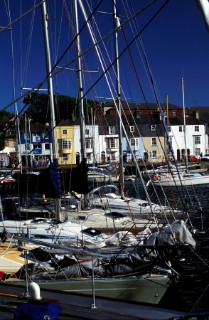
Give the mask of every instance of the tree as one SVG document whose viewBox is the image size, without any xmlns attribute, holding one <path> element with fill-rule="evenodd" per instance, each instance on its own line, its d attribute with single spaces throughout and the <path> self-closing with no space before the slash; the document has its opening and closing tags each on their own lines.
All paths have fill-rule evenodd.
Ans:
<svg viewBox="0 0 209 320">
<path fill-rule="evenodd" d="M 29 117 L 35 122 L 39 122 L 43 124 L 50 123 L 50 116 L 49 95 L 36 93 L 25 97 L 24 102 L 28 104 L 26 111 L 21 115 L 24 116 L 25 112 L 27 113 L 27 117 Z M 54 102 L 56 122 L 58 123 L 62 120 L 66 120 L 68 119 L 73 120 L 74 117 L 79 118 L 79 111 L 77 102 L 76 98 L 62 95 L 54 95 Z M 91 109 L 94 108 L 94 102 L 90 100 L 84 100 L 84 109 L 85 117 L 91 118 Z"/>
<path fill-rule="evenodd" d="M 11 113 L 5 110 L 1 111 L 0 112 L 0 125 L 2 128 L 2 124 L 5 122 L 7 122 L 11 119 L 12 115 Z"/>
</svg>

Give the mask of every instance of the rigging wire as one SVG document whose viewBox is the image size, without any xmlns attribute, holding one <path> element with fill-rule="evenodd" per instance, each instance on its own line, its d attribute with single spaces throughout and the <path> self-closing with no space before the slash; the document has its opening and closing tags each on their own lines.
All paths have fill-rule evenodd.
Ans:
<svg viewBox="0 0 209 320">
<path fill-rule="evenodd" d="M 124 125 L 122 122 L 121 115 L 118 111 L 118 107 L 115 101 L 112 89 L 110 85 L 110 83 L 107 76 L 107 70 L 104 70 L 104 66 L 102 62 L 102 57 L 101 59 L 100 53 L 97 47 L 95 47 L 95 48 L 97 52 L 98 58 L 100 62 L 101 67 L 104 73 L 105 78 L 111 94 L 112 96 L 112 98 L 115 104 L 115 107 L 117 111 L 120 122 L 121 121 L 125 136 L 126 136 L 127 142 L 129 141 L 127 135 L 126 131 L 125 130 Z M 93 34 L 92 33 L 91 27 L 89 23 L 88 22 L 88 26 L 90 34 L 92 38 L 93 43 L 95 43 L 95 39 Z M 84 16 L 86 20 L 87 16 L 84 8 L 81 2 L 82 1 L 78 1 L 80 2 L 80 6 L 84 15 Z M 151 202 L 149 198 L 149 194 L 148 194 L 146 189 L 144 185 L 144 187 L 148 201 L 150 203 L 151 211 L 152 209 Z M 141 174 L 140 170 L 138 170 L 139 175 L 142 181 L 142 184 L 144 184 Z M 133 157 L 135 158 L 135 156 L 133 153 Z M 123 185 L 122 187 L 124 187 Z"/>
<path fill-rule="evenodd" d="M 163 124 L 167 139 L 167 144 L 168 142 L 171 151 L 177 171 L 181 183 L 182 190 L 183 192 L 185 198 L 188 192 L 186 192 L 185 188 L 182 183 L 178 168 L 175 158 L 172 146 L 169 141 L 169 138 L 168 129 L 166 126 L 165 121 L 164 114 L 162 110 L 161 104 L 160 104 L 157 92 L 157 89 L 152 72 L 145 52 L 144 48 L 141 43 L 141 46 L 143 50 L 142 52 L 148 73 L 149 79 L 152 86 L 154 95 L 156 100 L 157 105 L 158 105 L 162 120 Z M 139 36 L 140 42 L 142 41 L 141 40 Z M 138 28 L 137 29 L 138 31 Z M 171 173 L 172 175 L 172 172 Z M 183 203 L 183 200 L 182 201 Z"/>
<path fill-rule="evenodd" d="M 153 85 L 155 82 L 152 74 L 150 70 L 151 70 L 150 66 L 147 59 L 145 50 L 143 45 L 142 42 L 141 36 L 137 39 L 136 44 L 140 43 L 141 50 L 138 49 L 142 58 L 142 60 L 144 63 L 144 67 L 153 91 L 154 93 L 157 104 L 159 105 L 159 100 L 156 99 L 156 97 L 158 97 L 156 84 L 154 85 Z M 148 106 L 142 87 L 139 80 L 134 61 L 131 54 L 130 48 L 128 48 L 128 52 L 130 57 L 132 66 L 133 66 L 135 76 L 144 100 L 147 107 L 148 109 Z M 138 27 L 136 19 L 133 19 L 134 29 L 135 27 L 136 32 L 139 32 L 139 27 Z M 164 152 L 165 160 L 167 157 L 167 156 L 158 135 L 159 142 L 161 146 L 161 148 Z M 123 35 L 125 39 L 126 44 L 127 42 L 127 41 L 124 30 L 123 31 Z M 131 13 L 132 15 L 134 11 L 133 9 L 133 5 L 131 9 L 130 9 Z M 166 198 L 165 193 L 163 190 L 162 185 L 161 188 Z M 133 27 L 132 30 L 132 31 L 134 35 Z M 131 7 L 129 5 L 128 8 L 130 8 Z M 146 162 L 144 165 L 145 165 L 146 168 Z M 156 195 L 158 194 L 155 191 Z M 131 2 L 127 3 L 130 4 L 130 3 Z"/>
<path fill-rule="evenodd" d="M 35 10 L 40 6 L 42 5 L 42 3 L 46 0 L 43 0 L 41 1 L 36 5 L 30 9 L 22 15 L 17 18 L 4 27 L 2 27 L 0 28 L 0 32 L 2 32 L 8 29 L 9 29 L 16 23 L 20 20 L 22 19 L 30 13 Z"/>
<path fill-rule="evenodd" d="M 165 2 L 149 21 L 148 21 L 138 34 L 129 42 L 129 46 L 131 46 L 137 38 L 148 26 L 160 12 L 163 8 L 170 0 L 166 0 Z M 54 76 L 63 70 L 59 69 L 57 72 L 52 74 L 52 73 L 64 56 L 69 49 L 74 43 L 75 39 L 73 39 L 63 53 L 54 66 L 51 71 L 51 76 Z M 113 30 L 103 37 L 103 39 L 99 41 L 90 47 L 82 53 L 82 56 L 86 54 L 97 46 L 104 40 L 112 35 L 115 31 L 115 29 L 113 29 Z M 141 9 L 134 14 L 134 17 L 129 18 L 127 21 L 123 22 L 123 26 L 124 25 L 143 12 L 154 2 L 157 0 L 153 0 L 152 2 L 142 9 Z M 92 86 L 85 94 L 84 97 L 89 93 L 92 89 L 104 76 L 104 71 L 103 73 Z M 40 88 L 48 79 L 49 75 L 47 75 L 45 79 L 36 86 L 33 87 L 35 88 Z M 62 69 L 66 68 L 68 66 L 76 61 L 76 58 L 74 58 L 65 65 Z M 79 35 L 86 25 L 86 23 L 91 19 L 91 15 L 87 21 L 81 28 L 79 33 Z M 97 10 L 102 1 L 103 0 L 100 0 L 98 4 L 94 9 L 93 13 L 92 14 Z M 127 49 L 126 47 L 120 54 L 118 58 L 119 58 L 124 54 Z M 22 94 L 19 98 L 12 102 L 14 103 L 18 101 L 24 97 Z M 8 105 L 1 109 L 2 110 L 6 110 L 12 104 L 8 104 Z M 26 13 L 23 16 L 24 16 L 39 6 L 35 6 L 35 8 L 31 9 Z M 11 26 L 9 25 L 0 30 L 0 32 L 4 30 L 7 30 L 5 29 Z M 115 62 L 114 60 L 111 65 L 107 68 L 110 69 Z M 12 24 L 19 20 L 22 16 L 12 22 Z M 32 93 L 32 90 L 29 90 L 28 93 Z M 106 72 L 108 71 L 107 69 Z"/>
<path fill-rule="evenodd" d="M 125 112 L 124 111 L 124 115 L 128 123 L 128 119 L 125 115 Z M 107 50 L 106 51 L 107 53 Z M 109 60 L 110 60 L 110 59 L 109 58 Z M 115 74 L 115 76 L 116 76 L 116 75 Z M 159 198 L 158 199 L 159 201 Z"/>
</svg>

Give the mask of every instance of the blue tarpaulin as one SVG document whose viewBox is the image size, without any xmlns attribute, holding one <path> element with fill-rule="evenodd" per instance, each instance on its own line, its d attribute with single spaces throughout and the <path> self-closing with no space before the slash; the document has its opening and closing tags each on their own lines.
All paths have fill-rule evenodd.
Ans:
<svg viewBox="0 0 209 320">
<path fill-rule="evenodd" d="M 44 301 L 40 300 L 42 301 L 33 301 L 19 305 L 14 314 L 14 320 L 47 320 L 57 320 L 61 311 L 61 308 L 58 302 L 48 302 Z"/>
</svg>

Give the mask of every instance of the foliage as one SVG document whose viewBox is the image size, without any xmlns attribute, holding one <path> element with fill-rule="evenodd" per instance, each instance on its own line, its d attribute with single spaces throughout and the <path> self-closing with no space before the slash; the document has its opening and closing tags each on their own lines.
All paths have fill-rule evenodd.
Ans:
<svg viewBox="0 0 209 320">
<path fill-rule="evenodd" d="M 5 119 L 7 121 L 12 118 L 10 117 L 12 116 L 11 113 L 5 110 L 4 111 L 0 111 L 0 127 L 4 121 L 5 123 Z"/>
<path fill-rule="evenodd" d="M 26 109 L 27 117 L 30 117 L 34 123 L 37 122 L 44 124 L 48 122 L 50 124 L 50 112 L 49 95 L 36 93 L 29 96 L 24 99 L 24 103 L 29 105 Z M 56 121 L 58 124 L 61 120 L 65 120 L 69 119 L 72 120 L 79 117 L 79 113 L 76 98 L 62 95 L 54 95 L 54 105 Z M 84 111 L 86 117 L 91 115 L 91 109 L 94 105 L 94 102 L 90 100 L 84 100 Z M 23 118 L 25 113 L 22 113 Z"/>
</svg>

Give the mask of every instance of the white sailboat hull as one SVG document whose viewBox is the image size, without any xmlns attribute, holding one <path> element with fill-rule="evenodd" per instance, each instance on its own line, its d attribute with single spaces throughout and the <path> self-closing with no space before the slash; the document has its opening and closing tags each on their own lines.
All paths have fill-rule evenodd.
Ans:
<svg viewBox="0 0 209 320">
<path fill-rule="evenodd" d="M 152 184 L 155 186 L 170 187 L 187 186 L 201 185 L 205 185 L 209 184 L 209 175 L 205 175 L 200 173 L 195 173 L 193 174 L 185 174 L 180 176 L 180 179 L 177 175 L 173 177 L 171 176 L 165 176 L 161 175 L 158 179 L 154 180 L 148 182 L 148 185 Z"/>
<path fill-rule="evenodd" d="M 146 303 L 154 305 L 158 305 L 168 289 L 172 282 L 168 276 L 160 275 L 151 275 L 149 276 L 134 277 L 118 278 L 112 278 L 94 279 L 94 281 L 91 279 L 80 279 L 78 280 L 72 279 L 65 281 L 61 281 L 57 280 L 53 281 L 35 281 L 40 287 L 42 289 L 47 289 L 66 292 L 70 293 L 74 293 L 84 295 L 93 296 L 93 289 L 96 297 L 109 298 L 117 300 L 129 301 L 133 302 L 142 303 Z M 26 286 L 26 282 L 13 281 L 15 282 L 8 281 L 8 283 L 12 283 L 17 285 Z"/>
<path fill-rule="evenodd" d="M 105 246 L 105 242 L 103 238 L 96 237 L 92 237 L 82 233 L 85 228 L 78 224 L 69 221 L 62 223 L 54 223 L 50 220 L 42 218 L 38 218 L 31 220 L 16 221 L 10 220 L 0 222 L 0 232 L 6 231 L 9 235 L 23 236 L 27 238 L 32 239 L 40 240 L 47 243 L 67 243 L 72 246 L 80 246 L 84 245 L 96 248 L 100 248 Z"/>
</svg>

